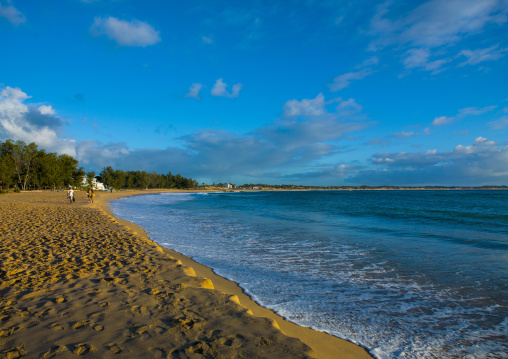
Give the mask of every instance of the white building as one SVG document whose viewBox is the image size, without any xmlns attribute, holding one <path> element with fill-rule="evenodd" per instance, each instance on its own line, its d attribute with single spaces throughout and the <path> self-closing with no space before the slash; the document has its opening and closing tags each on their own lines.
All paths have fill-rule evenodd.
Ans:
<svg viewBox="0 0 508 359">
<path fill-rule="evenodd" d="M 92 180 L 92 188 L 95 190 L 105 190 L 105 187 L 103 183 L 96 181 L 98 180 L 94 177 Z M 86 177 L 83 177 L 83 179 L 82 183 L 84 187 L 88 187 L 88 182 Z"/>
</svg>

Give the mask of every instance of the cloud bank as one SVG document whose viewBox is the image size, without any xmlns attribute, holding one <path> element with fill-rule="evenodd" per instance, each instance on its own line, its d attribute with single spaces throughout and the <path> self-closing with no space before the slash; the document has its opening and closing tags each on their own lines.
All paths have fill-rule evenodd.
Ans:
<svg viewBox="0 0 508 359">
<path fill-rule="evenodd" d="M 18 139 L 28 142 L 35 142 L 46 150 L 73 155 L 86 167 L 96 170 L 108 165 L 125 170 L 155 170 L 159 172 L 177 171 L 193 177 L 226 176 L 260 177 L 273 176 L 279 177 L 288 172 L 295 172 L 294 168 L 311 166 L 321 159 L 335 155 L 343 150 L 336 143 L 350 133 L 367 127 L 368 123 L 355 117 L 361 109 L 354 100 L 332 99 L 327 102 L 321 93 L 313 99 L 290 100 L 283 107 L 285 112 L 283 118 L 276 120 L 271 124 L 244 134 L 234 134 L 224 130 L 203 130 L 178 138 L 180 145 L 162 149 L 130 149 L 123 143 L 113 143 L 103 144 L 96 141 L 76 141 L 64 138 L 66 122 L 58 118 L 54 109 L 50 105 L 35 106 L 23 103 L 30 97 L 19 89 L 7 87 L 0 93 L 0 139 Z M 298 174 L 293 174 L 291 178 L 297 178 Z"/>
<path fill-rule="evenodd" d="M 508 146 L 500 146 L 495 142 L 482 137 L 477 137 L 472 145 L 457 145 L 452 151 L 442 152 L 435 150 L 429 150 L 421 152 L 377 153 L 371 157 L 371 164 L 381 168 L 377 169 L 362 170 L 348 178 L 348 182 L 370 185 L 388 184 L 399 185 L 469 185 L 506 184 L 508 180 Z"/>
<path fill-rule="evenodd" d="M 37 143 L 40 147 L 52 152 L 69 154 L 77 158 L 86 169 L 98 171 L 109 165 L 122 170 L 143 170 L 164 173 L 170 171 L 198 179 L 239 178 L 248 182 L 270 181 L 276 183 L 291 182 L 326 185 L 346 183 L 358 185 L 465 185 L 506 184 L 508 180 L 508 146 L 478 135 L 470 145 L 459 144 L 450 151 L 429 150 L 418 152 L 377 152 L 370 157 L 370 164 L 362 165 L 358 162 L 349 163 L 341 159 L 346 152 L 354 150 L 345 145 L 346 139 L 353 133 L 367 129 L 370 125 L 360 105 L 353 99 L 334 98 L 327 100 L 321 92 L 315 98 L 287 101 L 282 107 L 282 116 L 268 125 L 243 134 L 236 134 L 223 130 L 202 130 L 176 139 L 180 143 L 163 149 L 132 149 L 120 142 L 106 144 L 91 140 L 77 141 L 67 138 L 65 134 L 67 122 L 57 116 L 52 106 L 27 104 L 30 97 L 19 88 L 6 87 L 0 91 L 0 140 L 11 139 Z M 475 115 L 490 111 L 490 107 L 481 108 L 471 107 L 460 110 L 458 116 Z M 400 132 L 392 136 L 402 139 L 430 134 L 430 129 L 425 129 L 422 133 Z"/>
</svg>

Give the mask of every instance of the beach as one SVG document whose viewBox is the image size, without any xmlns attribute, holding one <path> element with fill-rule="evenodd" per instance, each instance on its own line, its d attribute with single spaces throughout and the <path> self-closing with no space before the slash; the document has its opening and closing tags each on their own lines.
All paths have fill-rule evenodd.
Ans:
<svg viewBox="0 0 508 359">
<path fill-rule="evenodd" d="M 62 192 L 28 192 L 0 195 L 0 358 L 72 358 L 77 355 L 93 358 L 121 357 L 136 358 L 370 358 L 363 348 L 321 332 L 298 326 L 257 305 L 234 283 L 217 276 L 209 269 L 177 253 L 162 247 L 151 241 L 140 227 L 112 216 L 108 209 L 108 201 L 149 191 L 134 191 L 114 193 L 97 193 L 93 204 L 89 204 L 84 192 L 76 192 L 76 203 L 69 204 L 66 193 Z"/>
</svg>

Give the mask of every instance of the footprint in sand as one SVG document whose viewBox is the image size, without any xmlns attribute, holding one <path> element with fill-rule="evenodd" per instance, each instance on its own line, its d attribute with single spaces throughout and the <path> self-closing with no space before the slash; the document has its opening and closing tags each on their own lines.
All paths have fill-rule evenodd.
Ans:
<svg viewBox="0 0 508 359">
<path fill-rule="evenodd" d="M 4 330 L 0 331 L 0 338 L 5 337 L 7 337 L 11 335 L 21 329 L 22 328 L 15 326 L 17 327 L 12 327 L 6 330 Z"/>
<path fill-rule="evenodd" d="M 246 338 L 239 334 L 236 334 L 236 335 L 223 338 L 219 338 L 219 342 L 223 344 L 224 345 L 229 346 L 236 347 L 240 346 L 245 339 Z"/>
<path fill-rule="evenodd" d="M 44 319 L 51 313 L 55 312 L 55 309 L 51 308 L 48 308 L 46 309 L 39 314 L 37 315 L 36 313 L 36 316 L 38 316 L 42 319 Z"/>
<path fill-rule="evenodd" d="M 100 289 L 98 288 L 92 291 L 88 292 L 88 295 L 92 296 L 96 296 L 98 293 L 99 295 Z"/>
<path fill-rule="evenodd" d="M 159 348 L 151 347 L 153 348 L 149 348 L 149 350 L 152 354 L 151 355 L 152 358 L 166 358 L 170 357 L 166 350 L 162 349 L 164 348 Z"/>
<path fill-rule="evenodd" d="M 14 347 L 1 352 L 0 353 L 0 357 L 4 358 L 19 358 L 27 354 L 27 351 L 22 347 Z"/>
<path fill-rule="evenodd" d="M 113 354 L 117 354 L 121 353 L 123 349 L 118 345 L 115 343 L 110 343 L 109 345 L 108 343 L 108 348 Z"/>
<path fill-rule="evenodd" d="M 138 327 L 135 331 L 136 334 L 141 334 L 148 331 L 149 329 L 149 327 L 145 325 Z"/>
<path fill-rule="evenodd" d="M 93 330 L 96 331 L 100 331 L 104 330 L 104 327 L 101 325 L 97 325 L 93 327 Z"/>
<path fill-rule="evenodd" d="M 55 324 L 50 325 L 50 328 L 55 331 L 63 331 L 64 329 L 64 327 L 58 323 L 53 323 Z"/>
<path fill-rule="evenodd" d="M 55 355 L 62 352 L 67 349 L 65 348 L 67 347 L 62 346 L 52 346 L 47 352 L 43 354 L 43 358 L 46 359 L 54 358 L 57 356 Z"/>
<path fill-rule="evenodd" d="M 150 311 L 146 308 L 142 306 L 133 306 L 130 310 L 133 314 L 137 315 L 146 316 L 150 316 Z"/>
<path fill-rule="evenodd" d="M 88 316 L 90 320 L 97 322 L 98 321 L 103 321 L 105 317 L 105 314 L 102 312 L 97 312 Z"/>
<path fill-rule="evenodd" d="M 93 347 L 90 345 L 85 343 L 82 343 L 75 345 L 73 350 L 71 352 L 77 355 L 85 355 L 89 353 L 89 352 L 93 350 Z"/>
<path fill-rule="evenodd" d="M 73 326 L 74 329 L 79 329 L 85 326 L 90 322 L 88 321 L 79 321 L 81 322 L 76 322 Z"/>
</svg>

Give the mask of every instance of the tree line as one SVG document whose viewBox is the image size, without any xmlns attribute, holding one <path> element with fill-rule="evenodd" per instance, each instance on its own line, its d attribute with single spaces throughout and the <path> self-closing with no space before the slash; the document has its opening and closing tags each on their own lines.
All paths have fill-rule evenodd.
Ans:
<svg viewBox="0 0 508 359">
<path fill-rule="evenodd" d="M 48 153 L 43 149 L 38 149 L 38 146 L 34 143 L 27 144 L 22 141 L 17 141 L 7 140 L 3 142 L 0 141 L 0 186 L 5 189 L 14 188 L 25 190 L 32 188 L 43 189 L 55 189 L 62 186 L 79 186 L 85 173 L 82 167 L 79 167 L 79 162 L 71 156 L 66 154 L 58 155 L 55 153 Z"/>
<path fill-rule="evenodd" d="M 0 189 L 8 189 L 12 188 L 21 190 L 36 189 L 56 189 L 63 186 L 84 187 L 90 187 L 94 178 L 103 183 L 108 187 L 117 189 L 124 188 L 168 188 L 182 189 L 193 188 L 197 186 L 197 182 L 190 178 L 183 177 L 179 174 L 175 175 L 167 174 L 148 173 L 144 171 L 127 171 L 114 170 L 111 166 L 103 169 L 99 176 L 95 177 L 95 172 L 86 172 L 72 156 L 66 154 L 58 155 L 39 148 L 35 143 L 26 144 L 22 141 L 7 140 L 0 143 Z M 86 181 L 84 185 L 83 181 L 84 177 Z"/>
<path fill-rule="evenodd" d="M 116 188 L 139 188 L 188 189 L 194 188 L 199 184 L 191 178 L 182 177 L 180 174 L 174 175 L 170 172 L 167 174 L 159 174 L 155 172 L 148 173 L 144 171 L 127 171 L 115 170 L 110 166 L 100 172 L 99 181 L 105 184 L 106 186 Z"/>
</svg>

